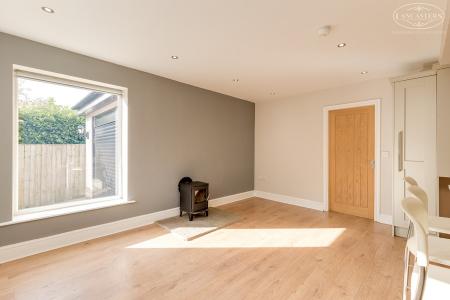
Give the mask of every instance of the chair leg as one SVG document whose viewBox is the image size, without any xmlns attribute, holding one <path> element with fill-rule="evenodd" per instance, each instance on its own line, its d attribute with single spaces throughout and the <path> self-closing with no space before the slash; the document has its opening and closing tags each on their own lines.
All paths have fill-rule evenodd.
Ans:
<svg viewBox="0 0 450 300">
<path fill-rule="evenodd" d="M 406 300 L 407 298 L 408 283 L 409 271 L 409 265 L 410 253 L 408 247 L 405 247 L 404 260 L 404 273 L 403 292 L 403 300 Z"/>
<path fill-rule="evenodd" d="M 415 296 L 415 300 L 422 300 L 424 289 L 426 281 L 426 274 L 427 272 L 425 267 L 419 267 L 419 279 Z"/>
</svg>

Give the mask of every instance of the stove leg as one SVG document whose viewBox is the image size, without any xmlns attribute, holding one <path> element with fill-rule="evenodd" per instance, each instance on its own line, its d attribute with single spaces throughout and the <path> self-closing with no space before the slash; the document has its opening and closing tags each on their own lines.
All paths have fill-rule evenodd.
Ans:
<svg viewBox="0 0 450 300">
<path fill-rule="evenodd" d="M 182 217 L 182 210 L 180 208 L 180 217 Z"/>
<path fill-rule="evenodd" d="M 189 221 L 193 221 L 193 216 L 194 218 L 193 214 L 189 214 Z"/>
</svg>

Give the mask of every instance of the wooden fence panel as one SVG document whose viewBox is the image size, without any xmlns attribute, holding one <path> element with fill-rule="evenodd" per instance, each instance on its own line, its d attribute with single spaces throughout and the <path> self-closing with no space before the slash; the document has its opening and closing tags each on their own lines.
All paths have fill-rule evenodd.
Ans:
<svg viewBox="0 0 450 300">
<path fill-rule="evenodd" d="M 36 144 L 30 145 L 24 144 L 20 144 L 18 149 L 19 167 L 19 189 L 18 193 L 19 201 L 19 209 L 43 206 L 70 201 L 76 199 L 84 198 L 86 189 L 85 184 L 86 171 L 85 144 Z"/>
</svg>

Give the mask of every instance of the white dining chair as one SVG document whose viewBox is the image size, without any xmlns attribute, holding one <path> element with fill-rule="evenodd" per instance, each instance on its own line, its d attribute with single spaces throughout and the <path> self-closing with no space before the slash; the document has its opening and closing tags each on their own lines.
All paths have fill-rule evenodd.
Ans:
<svg viewBox="0 0 450 300">
<path fill-rule="evenodd" d="M 407 187 L 418 186 L 418 182 L 412 177 L 408 176 L 406 176 L 405 175 L 404 180 L 409 186 Z M 413 227 L 413 226 L 410 220 L 408 227 L 407 235 L 406 238 L 408 239 L 412 233 Z"/>
<path fill-rule="evenodd" d="M 423 290 L 422 295 L 422 300 L 448 300 L 450 292 L 450 269 L 437 265 L 429 264 L 427 268 L 426 277 L 426 283 Z M 411 291 L 417 291 L 417 284 L 419 276 L 419 267 L 415 266 L 412 272 L 411 277 Z M 416 296 L 413 293 L 411 299 Z"/>
<path fill-rule="evenodd" d="M 429 231 L 433 232 L 438 233 L 450 234 L 450 218 L 443 217 L 437 216 L 429 216 L 428 221 Z M 425 191 L 420 187 L 415 179 L 409 176 L 405 176 L 404 179 L 409 186 L 407 187 L 408 191 L 424 203 L 425 208 L 428 210 L 428 205 L 429 199 Z M 408 228 L 407 239 L 411 234 L 412 228 L 412 224 L 410 223 Z"/>
<path fill-rule="evenodd" d="M 406 182 L 410 185 L 413 186 L 417 186 L 418 184 L 418 182 L 413 178 L 409 176 L 405 176 L 404 178 L 405 182 Z"/>
<path fill-rule="evenodd" d="M 432 232 L 439 233 L 450 234 L 450 218 L 435 216 L 428 216 L 428 230 Z M 427 194 L 420 186 L 416 185 L 411 185 L 408 187 L 408 191 L 420 200 L 421 200 L 428 213 L 428 205 L 429 199 Z"/>
<path fill-rule="evenodd" d="M 450 240 L 428 235 L 428 213 L 422 201 L 413 197 L 409 197 L 401 200 L 401 208 L 408 217 L 413 225 L 414 229 L 412 235 L 408 238 L 405 249 L 403 299 L 406 299 L 408 287 L 409 267 L 410 254 L 413 254 L 415 258 L 415 275 L 412 279 L 418 284 L 411 284 L 411 299 L 422 300 L 423 298 L 426 280 L 428 275 L 435 275 L 435 271 L 428 274 L 429 264 L 430 262 L 441 265 L 450 267 Z M 450 285 L 450 272 L 443 277 L 448 279 Z M 442 269 L 437 273 L 442 275 Z M 433 270 L 438 267 L 440 266 L 433 266 Z"/>
</svg>

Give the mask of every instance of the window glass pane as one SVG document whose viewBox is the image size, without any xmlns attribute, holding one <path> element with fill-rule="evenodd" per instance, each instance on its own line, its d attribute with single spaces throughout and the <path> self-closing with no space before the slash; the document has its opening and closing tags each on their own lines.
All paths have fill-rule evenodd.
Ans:
<svg viewBox="0 0 450 300">
<path fill-rule="evenodd" d="M 83 201 L 101 197 L 117 195 L 117 131 L 116 121 L 118 113 L 115 105 L 119 97 L 111 94 L 51 82 L 19 77 L 16 77 L 17 87 L 18 127 L 18 210 L 44 207 L 51 205 Z"/>
<path fill-rule="evenodd" d="M 115 122 L 116 120 L 115 109 L 108 111 L 100 114 L 96 116 L 95 115 L 94 124 L 95 127 L 99 127 L 106 124 Z"/>
<path fill-rule="evenodd" d="M 114 109 L 98 115 L 94 117 L 93 140 L 93 157 L 94 179 L 93 192 L 95 197 L 102 197 L 111 196 L 116 194 L 116 170 L 115 166 L 116 154 L 116 109 Z"/>
</svg>

